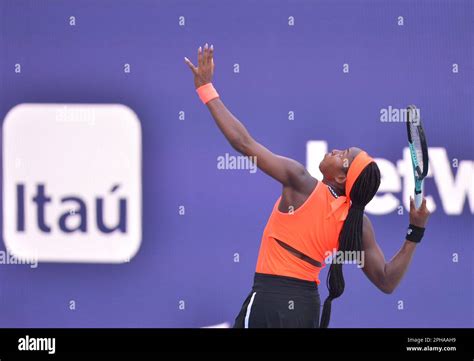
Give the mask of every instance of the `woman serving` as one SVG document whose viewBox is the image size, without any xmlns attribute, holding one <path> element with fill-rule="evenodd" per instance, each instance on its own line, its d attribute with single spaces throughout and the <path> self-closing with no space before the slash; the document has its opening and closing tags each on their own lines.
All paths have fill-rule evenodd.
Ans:
<svg viewBox="0 0 474 361">
<path fill-rule="evenodd" d="M 194 83 L 199 97 L 208 108 L 218 127 L 235 150 L 255 160 L 258 168 L 283 185 L 282 193 L 275 204 L 263 233 L 252 290 L 244 302 L 234 324 L 237 328 L 287 327 L 328 328 L 331 311 L 331 301 L 342 294 L 345 286 L 341 263 L 335 257 L 330 266 L 327 279 L 329 297 L 325 300 L 320 322 L 319 274 L 328 253 L 333 254 L 335 249 L 343 255 L 363 253 L 364 262 L 362 269 L 368 278 L 384 293 L 390 293 L 396 288 L 409 266 L 417 244 L 421 241 L 429 214 L 424 198 L 420 208 L 416 209 L 413 200 L 410 198 L 410 223 L 400 250 L 389 262 L 385 261 L 384 255 L 376 241 L 372 224 L 364 212 L 365 207 L 375 195 L 380 185 L 380 171 L 374 160 L 364 151 L 354 146 L 343 150 L 335 149 L 325 155 L 319 166 L 324 178 L 320 182 L 310 175 L 303 165 L 296 161 L 273 153 L 254 139 L 240 121 L 227 109 L 212 84 L 214 65 L 213 57 L 214 47 L 206 45 L 198 48 L 198 67 L 188 59 L 184 59 L 194 75 Z"/>
</svg>

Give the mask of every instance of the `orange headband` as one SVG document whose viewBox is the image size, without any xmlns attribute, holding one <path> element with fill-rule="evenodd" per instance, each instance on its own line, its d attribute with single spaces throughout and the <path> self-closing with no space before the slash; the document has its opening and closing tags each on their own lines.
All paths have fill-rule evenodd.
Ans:
<svg viewBox="0 0 474 361">
<path fill-rule="evenodd" d="M 369 164 L 374 161 L 365 151 L 361 151 L 354 159 L 351 164 L 348 171 L 347 175 L 346 184 L 346 196 L 348 201 L 350 201 L 350 194 L 353 186 L 360 174 L 365 168 Z"/>
</svg>

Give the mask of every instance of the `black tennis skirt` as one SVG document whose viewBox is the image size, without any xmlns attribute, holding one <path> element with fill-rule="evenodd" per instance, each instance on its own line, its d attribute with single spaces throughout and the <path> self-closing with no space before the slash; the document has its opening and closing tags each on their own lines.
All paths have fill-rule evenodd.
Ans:
<svg viewBox="0 0 474 361">
<path fill-rule="evenodd" d="M 240 311 L 235 320 L 234 328 L 319 328 L 320 307 L 321 303 L 317 283 L 290 277 L 255 273 L 254 284 L 252 290 L 244 302 Z"/>
</svg>

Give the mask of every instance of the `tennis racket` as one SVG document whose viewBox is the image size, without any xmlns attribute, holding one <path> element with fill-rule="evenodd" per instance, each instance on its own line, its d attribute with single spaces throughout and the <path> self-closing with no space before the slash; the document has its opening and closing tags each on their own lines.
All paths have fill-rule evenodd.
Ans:
<svg viewBox="0 0 474 361">
<path fill-rule="evenodd" d="M 424 179 L 428 172 L 428 151 L 426 139 L 421 120 L 419 111 L 413 104 L 407 107 L 407 127 L 409 147 L 411 155 L 415 183 L 414 198 L 416 208 L 418 209 L 422 203 L 423 195 L 423 187 Z"/>
</svg>

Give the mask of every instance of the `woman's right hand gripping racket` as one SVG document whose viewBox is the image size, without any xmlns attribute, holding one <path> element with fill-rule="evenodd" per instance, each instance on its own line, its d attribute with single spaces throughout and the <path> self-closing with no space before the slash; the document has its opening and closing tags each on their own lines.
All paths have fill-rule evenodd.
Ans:
<svg viewBox="0 0 474 361">
<path fill-rule="evenodd" d="M 423 199 L 423 183 L 428 171 L 428 151 L 426 139 L 421 120 L 419 110 L 413 104 L 407 107 L 407 127 L 409 147 L 411 155 L 415 184 L 415 192 L 414 199 L 416 208 L 419 208 Z"/>
</svg>

